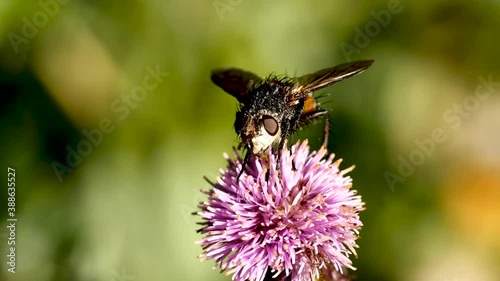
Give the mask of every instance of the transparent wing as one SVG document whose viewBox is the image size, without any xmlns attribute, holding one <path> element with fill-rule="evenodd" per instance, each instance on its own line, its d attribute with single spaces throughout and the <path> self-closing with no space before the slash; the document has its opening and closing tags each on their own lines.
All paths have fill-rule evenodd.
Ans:
<svg viewBox="0 0 500 281">
<path fill-rule="evenodd" d="M 240 102 L 244 102 L 247 96 L 248 92 L 252 85 L 261 80 L 258 76 L 250 72 L 249 72 L 234 68 L 230 68 L 232 69 L 213 70 L 211 74 L 211 79 L 215 84 L 234 97 Z"/>
<path fill-rule="evenodd" d="M 365 60 L 363 61 L 358 61 L 346 63 L 329 68 L 323 69 L 311 74 L 306 75 L 296 78 L 297 84 L 295 92 L 299 92 L 305 94 L 311 92 L 313 92 L 337 82 L 341 81 L 347 78 L 362 72 L 371 66 L 374 62 L 374 60 Z"/>
</svg>

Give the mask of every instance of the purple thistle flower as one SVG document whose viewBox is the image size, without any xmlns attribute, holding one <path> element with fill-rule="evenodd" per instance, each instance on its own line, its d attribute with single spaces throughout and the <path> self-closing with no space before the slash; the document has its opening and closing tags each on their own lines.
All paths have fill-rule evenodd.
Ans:
<svg viewBox="0 0 500 281">
<path fill-rule="evenodd" d="M 204 251 L 199 256 L 201 260 L 215 259 L 216 265 L 227 275 L 233 274 L 232 280 L 263 280 L 268 270 L 272 273 L 273 278 L 288 276 L 294 281 L 313 280 L 325 275 L 325 270 L 334 269 L 341 272 L 343 267 L 353 268 L 349 255 L 356 254 L 358 231 L 362 225 L 358 213 L 364 209 L 360 196 L 350 189 L 352 185 L 350 176 L 344 176 L 355 167 L 339 170 L 340 160 L 333 162 L 334 154 L 330 155 L 328 159 L 323 159 L 327 152 L 325 148 L 310 152 L 307 140 L 281 152 L 281 161 L 277 163 L 272 153 L 268 150 L 268 159 L 253 157 L 237 181 L 242 161 L 235 150 L 236 160 L 231 160 L 227 154 L 224 155 L 228 162 L 227 170 L 221 170 L 221 176 L 216 183 L 211 183 L 213 190 L 201 191 L 209 196 L 208 201 L 199 204 L 201 211 L 197 213 L 203 220 L 200 232 L 207 235 L 199 243 Z"/>
</svg>

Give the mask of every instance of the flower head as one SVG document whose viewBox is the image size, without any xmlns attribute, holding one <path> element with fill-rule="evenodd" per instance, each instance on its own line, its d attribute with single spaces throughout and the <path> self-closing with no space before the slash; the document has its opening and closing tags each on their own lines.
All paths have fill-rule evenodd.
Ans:
<svg viewBox="0 0 500 281">
<path fill-rule="evenodd" d="M 350 176 L 345 176 L 353 167 L 339 171 L 340 160 L 333 162 L 334 154 L 330 155 L 327 159 L 323 159 L 327 152 L 325 148 L 310 153 L 308 142 L 304 141 L 281 151 L 279 164 L 269 149 L 267 159 L 256 157 L 251 159 L 241 176 L 237 180 L 242 164 L 242 160 L 235 151 L 236 160 L 232 160 L 225 154 L 228 163 L 227 170 L 221 170 L 221 176 L 209 191 L 204 191 L 208 196 L 208 200 L 199 204 L 201 211 L 197 213 L 203 220 L 200 232 L 205 235 L 199 243 L 203 249 L 203 253 L 199 255 L 202 260 L 215 259 L 216 265 L 228 275 L 233 274 L 232 280 L 263 280 L 269 268 L 273 276 L 291 276 L 293 281 L 312 280 L 319 277 L 325 269 L 334 268 L 340 272 L 344 266 L 353 269 L 349 256 L 356 253 L 358 230 L 362 225 L 358 213 L 365 208 L 360 196 L 350 189 L 352 185 Z"/>
</svg>

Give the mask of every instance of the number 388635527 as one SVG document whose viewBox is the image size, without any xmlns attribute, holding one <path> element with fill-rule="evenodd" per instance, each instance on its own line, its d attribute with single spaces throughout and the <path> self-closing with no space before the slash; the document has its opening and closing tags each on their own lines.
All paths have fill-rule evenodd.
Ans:
<svg viewBox="0 0 500 281">
<path fill-rule="evenodd" d="M 11 214 L 15 214 L 15 180 L 16 182 L 15 173 L 15 169 L 9 167 L 8 170 L 8 212 Z"/>
</svg>

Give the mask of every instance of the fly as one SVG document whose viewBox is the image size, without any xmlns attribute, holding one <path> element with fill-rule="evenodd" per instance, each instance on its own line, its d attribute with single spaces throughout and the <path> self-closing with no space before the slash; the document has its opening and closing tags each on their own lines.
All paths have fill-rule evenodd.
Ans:
<svg viewBox="0 0 500 281">
<path fill-rule="evenodd" d="M 327 145 L 329 132 L 328 111 L 320 108 L 315 97 L 313 96 L 313 92 L 360 73 L 364 71 L 373 64 L 374 60 L 362 60 L 343 64 L 320 70 L 311 74 L 293 78 L 279 77 L 272 75 L 262 79 L 254 73 L 235 68 L 212 71 L 211 80 L 218 86 L 237 99 L 240 104 L 234 124 L 235 131 L 241 140 L 238 149 L 246 149 L 246 154 L 238 179 L 252 156 L 264 157 L 267 149 L 271 146 L 278 158 L 287 138 L 291 136 L 300 128 L 318 119 L 325 119 L 324 136 L 323 146 Z"/>
</svg>

